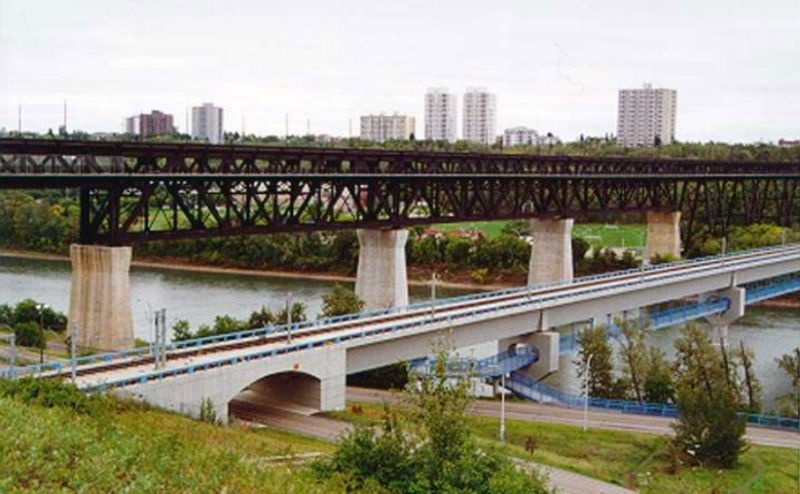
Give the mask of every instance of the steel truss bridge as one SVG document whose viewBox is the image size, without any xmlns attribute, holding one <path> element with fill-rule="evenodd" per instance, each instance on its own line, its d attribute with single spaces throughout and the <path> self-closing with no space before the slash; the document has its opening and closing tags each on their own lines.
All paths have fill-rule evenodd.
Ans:
<svg viewBox="0 0 800 494">
<path fill-rule="evenodd" d="M 685 247 L 704 234 L 724 235 L 731 225 L 767 222 L 786 226 L 800 222 L 800 163 L 786 163 L 551 156 L 345 149 L 49 140 L 0 139 L 0 188 L 79 188 L 81 209 L 80 242 L 88 244 L 124 245 L 142 241 L 265 233 L 367 228 L 395 228 L 434 223 L 538 217 L 590 218 L 607 214 L 663 210 L 682 211 L 682 234 Z"/>
</svg>

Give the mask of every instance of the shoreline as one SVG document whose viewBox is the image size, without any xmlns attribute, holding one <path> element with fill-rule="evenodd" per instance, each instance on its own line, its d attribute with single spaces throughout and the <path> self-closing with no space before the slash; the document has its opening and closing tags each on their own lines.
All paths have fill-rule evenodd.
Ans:
<svg viewBox="0 0 800 494">
<path fill-rule="evenodd" d="M 354 283 L 357 278 L 343 274 L 311 272 L 252 269 L 207 265 L 191 263 L 177 259 L 169 259 L 155 260 L 146 258 L 131 261 L 132 267 L 178 271 L 218 274 L 227 274 L 273 278 L 304 279 L 309 280 Z M 15 249 L 0 248 L 0 257 L 69 262 L 69 256 L 61 254 Z M 483 285 L 438 280 L 436 286 L 447 288 L 469 290 L 491 291 L 506 288 L 514 285 L 487 284 Z M 411 286 L 429 286 L 429 280 L 409 278 L 407 283 Z"/>
<path fill-rule="evenodd" d="M 313 272 L 252 269 L 208 265 L 191 263 L 175 258 L 164 258 L 156 260 L 146 258 L 132 261 L 130 266 L 140 268 L 215 274 L 224 274 L 270 278 L 275 278 L 355 283 L 356 277 L 342 274 Z M 0 257 L 69 262 L 69 256 L 60 254 L 25 250 L 0 248 Z M 800 308 L 800 297 L 795 293 L 755 303 L 752 307 L 765 308 L 793 309 Z M 491 291 L 517 286 L 513 284 L 488 284 L 484 285 L 438 280 L 437 287 L 466 290 Z M 408 286 L 429 286 L 429 281 L 425 279 L 408 278 Z"/>
</svg>

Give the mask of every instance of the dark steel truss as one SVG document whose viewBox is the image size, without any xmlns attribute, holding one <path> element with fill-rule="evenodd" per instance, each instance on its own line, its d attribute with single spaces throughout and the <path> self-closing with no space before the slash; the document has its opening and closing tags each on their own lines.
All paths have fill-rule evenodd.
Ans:
<svg viewBox="0 0 800 494">
<path fill-rule="evenodd" d="M 595 218 L 609 214 L 663 210 L 682 210 L 684 244 L 704 234 L 725 234 L 731 225 L 765 222 L 787 225 L 800 222 L 800 167 L 794 163 L 738 162 L 607 158 L 328 149 L 0 139 L 0 188 L 79 187 L 81 198 L 80 242 L 119 245 L 148 240 L 359 228 L 391 228 L 445 222 L 540 217 Z"/>
</svg>

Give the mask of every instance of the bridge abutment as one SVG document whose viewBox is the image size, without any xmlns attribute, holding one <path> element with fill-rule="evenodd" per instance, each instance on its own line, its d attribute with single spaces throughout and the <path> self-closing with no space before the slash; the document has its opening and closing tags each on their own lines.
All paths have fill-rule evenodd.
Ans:
<svg viewBox="0 0 800 494">
<path fill-rule="evenodd" d="M 671 256 L 678 260 L 681 256 L 680 231 L 680 224 L 681 212 L 677 211 L 670 212 L 656 211 L 648 211 L 646 215 L 647 219 L 647 239 L 646 244 L 645 259 L 649 260 L 657 255 L 662 256 Z"/>
<path fill-rule="evenodd" d="M 534 238 L 529 266 L 528 285 L 573 280 L 572 237 L 573 219 L 560 219 L 536 218 L 531 220 Z"/>
<path fill-rule="evenodd" d="M 78 337 L 77 344 L 82 347 L 105 350 L 127 349 L 133 347 L 134 342 L 130 292 L 129 270 L 132 252 L 131 247 L 110 247 L 106 246 L 71 244 L 70 249 L 70 258 L 72 267 L 69 315 L 69 324 L 75 323 Z"/>
<path fill-rule="evenodd" d="M 365 310 L 380 309 L 408 305 L 408 289 L 406 267 L 405 245 L 408 238 L 408 231 L 400 229 L 393 230 L 359 229 L 357 233 L 359 240 L 359 257 L 355 290 L 356 294 L 365 301 Z"/>
</svg>

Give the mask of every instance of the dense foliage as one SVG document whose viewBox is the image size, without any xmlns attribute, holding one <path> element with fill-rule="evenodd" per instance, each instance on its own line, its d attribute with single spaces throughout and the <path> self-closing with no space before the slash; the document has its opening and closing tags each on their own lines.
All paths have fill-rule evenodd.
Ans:
<svg viewBox="0 0 800 494">
<path fill-rule="evenodd" d="M 441 492 L 454 493 L 478 493 L 522 492 L 534 494 L 549 492 L 544 482 L 537 473 L 529 468 L 519 468 L 496 447 L 479 444 L 468 426 L 467 411 L 471 403 L 469 376 L 448 376 L 446 368 L 447 352 L 439 351 L 437 357 L 438 364 L 433 375 L 412 380 L 404 393 L 401 408 L 393 409 L 387 406 L 379 431 L 371 427 L 359 427 L 344 437 L 332 458 L 318 462 L 315 467 L 324 480 L 338 475 L 344 478 L 348 492 L 373 491 L 402 494 Z"/>
<path fill-rule="evenodd" d="M 62 313 L 56 311 L 51 308 L 32 299 L 25 299 L 13 307 L 7 304 L 0 305 L 0 329 L 9 328 L 14 332 L 17 345 L 43 348 L 45 344 L 44 330 L 62 332 L 66 329 L 67 317 Z"/>
<path fill-rule="evenodd" d="M 779 368 L 785 372 L 791 383 L 792 391 L 785 395 L 778 398 L 781 405 L 781 413 L 787 416 L 791 416 L 800 417 L 800 347 L 796 347 L 792 352 L 783 355 L 780 359 L 776 359 Z"/>
<path fill-rule="evenodd" d="M 331 317 L 361 312 L 364 308 L 365 302 L 361 299 L 351 290 L 341 284 L 337 283 L 333 287 L 327 294 L 323 295 L 323 308 L 322 317 Z"/>
<path fill-rule="evenodd" d="M 172 325 L 172 341 L 178 341 L 234 333 L 251 329 L 257 329 L 272 325 L 282 325 L 288 323 L 288 313 L 286 307 L 277 312 L 273 312 L 262 306 L 262 308 L 252 312 L 249 320 L 241 320 L 228 315 L 219 315 L 215 317 L 213 324 L 201 324 L 196 331 L 192 331 L 187 320 L 179 319 Z M 293 302 L 291 309 L 291 317 L 292 323 L 302 322 L 306 320 L 305 305 L 299 302 Z"/>
</svg>

